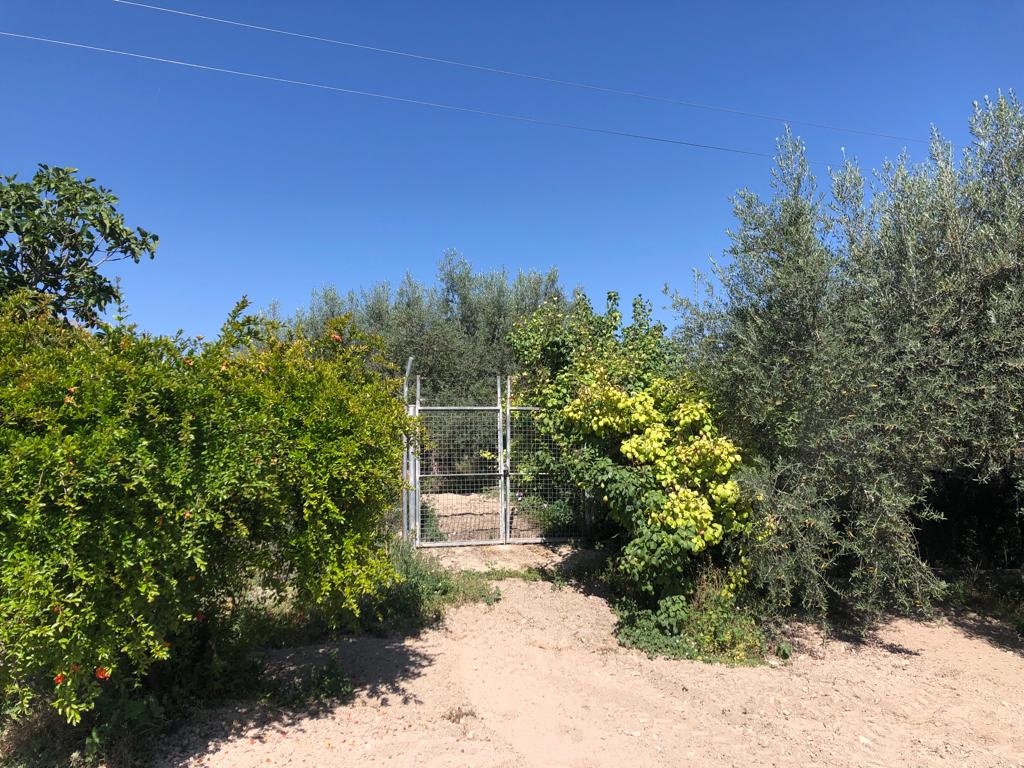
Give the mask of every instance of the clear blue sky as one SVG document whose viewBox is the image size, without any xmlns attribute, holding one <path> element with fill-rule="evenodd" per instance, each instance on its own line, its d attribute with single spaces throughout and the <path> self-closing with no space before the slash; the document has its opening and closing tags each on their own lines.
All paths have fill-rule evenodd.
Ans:
<svg viewBox="0 0 1024 768">
<path fill-rule="evenodd" d="M 729 197 L 739 187 L 766 188 L 770 160 L 505 121 L 0 38 L 4 114 L 0 122 L 0 173 L 29 176 L 38 162 L 78 167 L 118 193 L 129 221 L 161 235 L 157 260 L 119 269 L 134 320 L 152 331 L 212 334 L 243 292 L 261 307 L 277 299 L 285 312 L 304 304 L 313 287 L 334 283 L 341 290 L 412 274 L 429 280 L 444 249 L 457 248 L 480 268 L 559 268 L 565 282 L 601 296 L 607 289 L 659 298 L 664 283 L 689 291 L 692 271 L 724 248 L 731 220 Z M 962 144 L 972 100 L 1020 85 L 1024 5 L 1014 0 L 906 2 L 662 3 L 561 2 L 245 2 L 241 0 L 149 0 L 178 9 L 497 67 L 855 128 L 926 138 L 931 123 Z M 96 0 L 0 0 L 0 29 L 299 80 L 770 153 L 781 124 L 556 86 L 233 28 Z M 870 168 L 906 147 L 923 158 L 924 145 L 796 126 L 814 160 L 836 164 L 844 147 Z"/>
</svg>

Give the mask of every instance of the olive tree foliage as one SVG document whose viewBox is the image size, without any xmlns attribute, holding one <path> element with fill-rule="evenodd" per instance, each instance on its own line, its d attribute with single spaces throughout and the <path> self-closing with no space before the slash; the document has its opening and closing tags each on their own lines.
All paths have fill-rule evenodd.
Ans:
<svg viewBox="0 0 1024 768">
<path fill-rule="evenodd" d="M 0 177 L 0 299 L 24 289 L 49 295 L 49 308 L 57 316 L 91 326 L 97 325 L 104 308 L 122 298 L 118 286 L 100 271 L 105 264 L 129 259 L 137 263 L 145 256 L 154 257 L 158 242 L 157 236 L 141 228 L 131 229 L 116 208 L 118 198 L 91 178 L 78 179 L 76 169 L 40 166 L 30 181 L 21 182 L 14 176 Z"/>
<path fill-rule="evenodd" d="M 384 283 L 342 296 L 332 287 L 315 292 L 310 306 L 297 312 L 292 321 L 313 333 L 330 318 L 350 314 L 360 329 L 383 338 L 387 359 L 403 369 L 409 356 L 414 357 L 414 372 L 424 379 L 424 400 L 439 404 L 475 403 L 491 404 L 495 397 L 495 376 L 513 373 L 517 361 L 507 338 L 517 322 L 529 316 L 548 299 L 563 297 L 556 270 L 520 272 L 513 278 L 504 270 L 477 273 L 459 253 L 449 250 L 440 261 L 436 283 L 426 286 L 408 274 L 397 287 Z"/>
<path fill-rule="evenodd" d="M 937 559 L 956 562 L 980 532 L 990 540 L 973 553 L 991 562 L 998 541 L 1004 564 L 1019 564 L 1022 558 L 1020 502 L 1024 484 L 1024 169 L 1024 112 L 1013 94 L 976 105 L 970 122 L 974 140 L 957 161 L 952 146 L 934 133 L 927 162 L 914 165 L 905 155 L 884 164 L 869 183 L 855 161 L 832 171 L 828 194 L 818 191 L 799 139 L 782 137 L 768 200 L 745 190 L 735 200 L 736 227 L 727 256 L 698 300 L 676 299 L 683 323 L 676 333 L 688 365 L 719 406 L 725 431 L 760 460 L 745 479 L 758 498 L 751 549 L 751 578 L 775 606 L 822 612 L 841 604 L 871 612 L 886 608 L 920 610 L 942 590 L 930 566 Z M 934 542 L 922 555 L 920 544 Z"/>
</svg>

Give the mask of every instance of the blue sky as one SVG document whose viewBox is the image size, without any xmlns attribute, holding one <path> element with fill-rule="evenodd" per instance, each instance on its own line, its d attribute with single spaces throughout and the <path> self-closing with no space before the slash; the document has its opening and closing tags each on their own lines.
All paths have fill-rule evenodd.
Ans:
<svg viewBox="0 0 1024 768">
<path fill-rule="evenodd" d="M 160 234 L 157 260 L 119 269 L 133 320 L 150 331 L 212 334 L 242 293 L 262 307 L 276 300 L 285 312 L 305 304 L 312 288 L 332 283 L 342 290 L 401 277 L 405 270 L 429 280 L 444 249 L 457 248 L 479 268 L 559 268 L 565 282 L 600 296 L 609 289 L 661 299 L 663 284 L 690 291 L 693 271 L 723 249 L 732 220 L 729 198 L 738 188 L 766 189 L 771 163 L 766 159 L 572 131 L 254 80 L 0 37 L 0 71 L 5 109 L 0 125 L 0 173 L 29 176 L 38 162 L 75 166 L 117 192 L 129 222 Z M 972 100 L 1020 85 L 1024 5 L 1017 2 L 704 3 L 516 2 L 244 2 L 240 0 L 149 0 L 182 10 L 524 72 L 860 129 L 926 138 L 931 124 L 962 145 Z M 507 77 L 213 24 L 99 0 L 0 0 L 0 30 L 356 89 L 769 153 L 782 124 Z M 843 147 L 870 168 L 905 148 L 921 159 L 925 145 L 794 125 L 815 160 L 838 164 Z"/>
</svg>

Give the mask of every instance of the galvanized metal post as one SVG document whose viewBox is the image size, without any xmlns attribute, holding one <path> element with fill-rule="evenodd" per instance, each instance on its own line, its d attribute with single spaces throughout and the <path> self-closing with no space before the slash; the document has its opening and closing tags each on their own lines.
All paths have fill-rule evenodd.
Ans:
<svg viewBox="0 0 1024 768">
<path fill-rule="evenodd" d="M 420 545 L 421 531 L 421 507 L 420 454 L 419 445 L 416 445 L 411 456 L 411 462 L 413 470 L 412 514 L 413 518 L 414 540 L 416 545 Z M 413 416 L 418 419 L 420 411 L 421 389 L 421 377 L 416 375 L 415 400 L 413 408 Z"/>
<path fill-rule="evenodd" d="M 410 456 L 411 446 L 409 435 L 403 433 L 402 480 L 401 505 L 402 523 L 402 535 L 405 540 L 410 538 L 412 524 L 411 507 L 411 491 L 412 487 L 411 474 L 411 461 Z M 403 406 L 407 416 L 413 414 L 409 401 L 409 378 L 414 358 L 410 356 L 407 361 L 403 383 Z"/>
<path fill-rule="evenodd" d="M 506 444 L 505 461 L 503 468 L 503 481 L 506 499 L 505 510 L 506 523 L 504 531 L 506 544 L 512 537 L 512 514 L 511 505 L 512 501 L 511 476 L 512 427 L 511 414 L 512 410 L 511 403 L 511 380 L 509 375 L 506 379 L 504 416 L 505 424 L 505 440 Z"/>
<path fill-rule="evenodd" d="M 496 375 L 497 395 L 496 411 L 497 421 L 497 464 L 499 499 L 499 516 L 500 540 L 502 544 L 507 543 L 508 502 L 504 479 L 505 455 L 504 449 L 502 403 L 502 394 L 501 377 Z"/>
</svg>

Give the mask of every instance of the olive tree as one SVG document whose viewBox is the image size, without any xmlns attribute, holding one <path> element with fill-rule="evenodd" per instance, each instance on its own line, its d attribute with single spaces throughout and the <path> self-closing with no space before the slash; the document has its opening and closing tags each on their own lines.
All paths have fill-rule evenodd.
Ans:
<svg viewBox="0 0 1024 768">
<path fill-rule="evenodd" d="M 973 563 L 1018 567 L 1024 558 L 1020 510 L 1024 478 L 1024 220 L 1024 112 L 1013 94 L 977 105 L 970 123 L 974 139 L 958 160 L 951 145 L 935 133 L 927 162 L 914 165 L 905 155 L 885 163 L 869 182 L 852 160 L 832 172 L 829 193 L 819 193 L 799 141 L 787 134 L 781 141 L 769 199 L 744 191 L 736 199 L 737 226 L 726 259 L 715 270 L 715 289 L 698 301 L 678 299 L 683 322 L 677 334 L 689 365 L 720 408 L 723 426 L 759 460 L 746 482 L 759 501 L 750 555 L 752 578 L 775 605 L 823 612 L 842 604 L 872 613 L 885 608 L 920 610 L 942 590 L 931 566 Z"/>
</svg>

